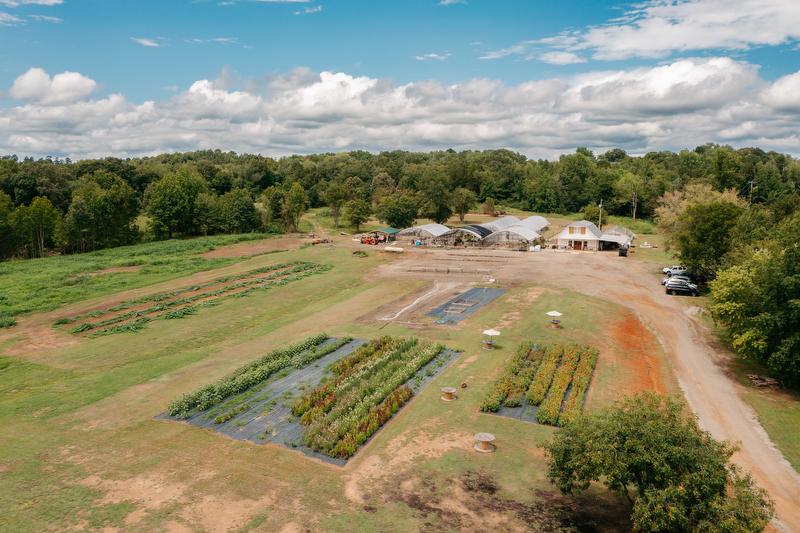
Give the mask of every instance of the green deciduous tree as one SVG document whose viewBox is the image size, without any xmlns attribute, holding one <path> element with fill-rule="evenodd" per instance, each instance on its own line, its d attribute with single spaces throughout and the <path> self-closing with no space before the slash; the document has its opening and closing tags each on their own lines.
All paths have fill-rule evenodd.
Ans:
<svg viewBox="0 0 800 533">
<path fill-rule="evenodd" d="M 257 229 L 260 223 L 258 213 L 255 207 L 251 193 L 247 189 L 241 188 L 236 188 L 224 194 L 221 199 L 221 206 L 223 225 L 224 230 L 229 233 L 240 233 L 251 232 Z"/>
<path fill-rule="evenodd" d="M 168 174 L 149 186 L 145 194 L 145 202 L 147 213 L 152 217 L 154 233 L 158 236 L 172 237 L 178 234 L 185 235 L 196 233 L 197 229 L 195 225 L 195 200 L 199 194 L 208 190 L 205 180 L 195 171 L 187 166 L 176 172 Z"/>
<path fill-rule="evenodd" d="M 463 223 L 466 214 L 470 209 L 474 208 L 477 204 L 478 199 L 476 194 L 472 191 L 463 187 L 459 187 L 454 190 L 452 194 L 452 208 L 459 216 L 459 220 Z"/>
<path fill-rule="evenodd" d="M 61 239 L 65 248 L 70 251 L 82 252 L 134 243 L 139 233 L 133 224 L 139 212 L 139 203 L 135 190 L 120 177 L 103 170 L 99 170 L 80 179 L 73 191 L 70 206 L 65 217 L 61 234 Z"/>
<path fill-rule="evenodd" d="M 369 219 L 371 212 L 371 207 L 369 203 L 362 199 L 355 199 L 345 203 L 344 214 L 345 219 L 350 226 L 354 227 L 356 232 L 360 231 L 360 226 Z"/>
<path fill-rule="evenodd" d="M 383 198 L 377 209 L 377 215 L 380 220 L 393 227 L 402 229 L 413 225 L 417 215 L 417 204 L 415 198 L 407 194 L 400 193 L 388 196 Z"/>
<path fill-rule="evenodd" d="M 223 207 L 223 202 L 221 197 L 211 192 L 203 192 L 198 195 L 195 200 L 195 222 L 199 231 L 204 235 L 211 235 L 225 230 Z"/>
<path fill-rule="evenodd" d="M 695 272 L 713 274 L 721 264 L 726 253 L 731 249 L 732 237 L 732 230 L 736 225 L 738 217 L 742 214 L 743 208 L 733 203 L 721 201 L 693 205 L 684 212 L 682 218 L 678 223 L 675 242 L 679 257 L 686 266 Z"/>
<path fill-rule="evenodd" d="M 636 531 L 672 533 L 693 532 L 755 532 L 763 530 L 773 514 L 772 505 L 765 492 L 757 487 L 748 475 L 744 475 L 729 460 L 735 449 L 732 445 L 714 440 L 708 433 L 700 429 L 694 417 L 687 414 L 684 406 L 676 401 L 652 394 L 644 394 L 628 398 L 596 414 L 583 416 L 557 433 L 552 441 L 546 445 L 549 463 L 548 475 L 564 494 L 572 494 L 587 489 L 592 482 L 600 482 L 626 497 L 632 506 L 632 523 Z"/>
<path fill-rule="evenodd" d="M 351 196 L 348 192 L 343 183 L 336 181 L 332 181 L 325 187 L 322 195 L 322 199 L 331 211 L 331 215 L 334 221 L 334 227 L 338 228 L 342 209 L 344 205 Z"/>
<path fill-rule="evenodd" d="M 798 234 L 800 227 L 800 214 L 795 214 L 781 222 L 768 237 L 758 245 L 756 250 L 741 254 L 742 258 L 731 266 L 720 271 L 717 277 L 711 284 L 712 291 L 710 309 L 714 317 L 728 328 L 732 346 L 739 354 L 766 363 L 776 377 L 789 384 L 800 385 L 800 248 Z"/>
<path fill-rule="evenodd" d="M 20 242 L 24 245 L 30 257 L 44 257 L 46 250 L 54 248 L 56 235 L 60 228 L 62 218 L 60 213 L 46 197 L 35 197 L 29 206 L 20 206 L 12 213 L 10 219 L 11 225 Z"/>
<path fill-rule="evenodd" d="M 285 193 L 281 210 L 281 214 L 285 230 L 292 232 L 298 231 L 300 218 L 308 208 L 308 197 L 300 183 L 294 182 L 289 187 Z"/>
</svg>

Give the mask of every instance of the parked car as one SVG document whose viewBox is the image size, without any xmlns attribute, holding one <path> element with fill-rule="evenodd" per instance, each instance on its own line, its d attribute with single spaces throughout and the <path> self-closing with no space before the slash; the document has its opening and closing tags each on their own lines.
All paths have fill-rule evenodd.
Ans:
<svg viewBox="0 0 800 533">
<path fill-rule="evenodd" d="M 699 291 L 697 285 L 687 281 L 676 279 L 671 279 L 665 283 L 665 291 L 667 295 L 682 294 L 687 294 L 693 296 L 699 296 Z"/>
<path fill-rule="evenodd" d="M 678 280 L 687 282 L 694 283 L 694 280 L 690 276 L 686 275 L 677 274 L 672 276 L 668 275 L 661 280 L 661 285 L 666 285 L 667 282 L 671 280 Z"/>
<path fill-rule="evenodd" d="M 679 274 L 683 274 L 687 271 L 686 267 L 679 265 L 672 265 L 674 266 L 662 268 L 662 273 L 669 275 Z"/>
</svg>

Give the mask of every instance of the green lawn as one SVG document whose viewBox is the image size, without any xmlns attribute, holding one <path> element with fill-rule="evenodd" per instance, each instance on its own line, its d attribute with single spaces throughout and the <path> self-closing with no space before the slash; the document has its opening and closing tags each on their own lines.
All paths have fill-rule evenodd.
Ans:
<svg viewBox="0 0 800 533">
<path fill-rule="evenodd" d="M 530 287 L 517 287 L 453 329 L 434 326 L 416 329 L 393 323 L 382 328 L 366 315 L 421 288 L 420 282 L 378 283 L 366 275 L 385 260 L 377 253 L 358 259 L 346 248 L 310 247 L 280 254 L 280 260 L 306 260 L 334 265 L 330 272 L 202 310 L 190 318 L 157 322 L 137 333 L 78 340 L 76 344 L 31 355 L 35 360 L 0 357 L 0 530 L 25 533 L 44 530 L 122 528 L 126 530 L 155 531 L 181 526 L 202 530 L 205 509 L 231 519 L 246 517 L 236 528 L 276 531 L 292 520 L 316 531 L 373 531 L 407 529 L 459 530 L 446 515 L 418 508 L 404 493 L 393 497 L 405 480 L 416 486 L 413 492 L 429 502 L 446 502 L 458 480 L 476 470 L 492 478 L 499 488 L 496 497 L 482 501 L 468 494 L 467 505 L 503 502 L 510 509 L 548 502 L 536 490 L 556 498 L 545 474 L 545 462 L 539 446 L 555 429 L 477 412 L 482 398 L 518 342 L 525 339 L 593 344 L 620 311 L 616 306 L 567 291 L 549 290 L 521 310 L 520 295 Z M 372 439 L 345 469 L 334 468 L 279 446 L 260 446 L 238 441 L 180 423 L 153 419 L 177 396 L 212 381 L 279 346 L 320 331 L 363 338 L 384 334 L 421 336 L 465 351 Z M 473 433 L 488 430 L 497 436 L 498 454 L 478 457 L 469 448 Z M 481 349 L 481 330 L 492 326 L 502 328 L 501 348 L 490 353 Z M 543 313 L 555 305 L 565 312 L 564 330 L 549 330 Z M 439 399 L 439 387 L 467 382 L 457 401 L 445 405 Z M 620 500 L 601 490 L 592 490 L 591 499 L 599 507 L 619 509 Z M 618 518 L 599 520 L 608 532 L 620 530 Z M 347 495 L 357 488 L 364 500 L 357 504 Z M 251 258 L 247 263 L 268 263 L 272 257 Z M 101 285 L 92 294 L 113 290 L 113 286 Z M 598 382 L 620 384 L 610 374 Z M 139 514 L 135 527 L 125 521 Z"/>
<path fill-rule="evenodd" d="M 199 255 L 218 247 L 243 241 L 269 238 L 268 234 L 244 234 L 240 235 L 224 235 L 182 240 L 171 240 L 114 248 L 89 253 L 47 257 L 38 259 L 5 261 L 0 263 L 0 316 L 11 316 L 38 311 L 52 310 L 58 306 L 112 293 L 125 289 L 140 287 L 201 271 L 220 267 L 233 263 L 238 259 L 206 259 Z M 120 267 L 139 267 L 136 271 L 118 272 L 94 275 L 103 270 Z"/>
</svg>

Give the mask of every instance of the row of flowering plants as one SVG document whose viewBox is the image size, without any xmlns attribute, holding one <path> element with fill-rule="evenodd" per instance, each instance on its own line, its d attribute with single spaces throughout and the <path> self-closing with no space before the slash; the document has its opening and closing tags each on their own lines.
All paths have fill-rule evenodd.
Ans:
<svg viewBox="0 0 800 533">
<path fill-rule="evenodd" d="M 176 319 L 196 314 L 198 308 L 217 305 L 227 298 L 244 296 L 255 290 L 284 285 L 327 270 L 330 266 L 302 261 L 290 263 L 283 263 L 250 271 L 243 274 L 221 278 L 204 284 L 192 286 L 168 293 L 162 293 L 128 301 L 107 310 L 93 312 L 75 317 L 61 319 L 56 323 L 61 324 L 71 323 L 88 318 L 95 318 L 125 310 L 146 303 L 152 303 L 153 305 L 116 314 L 99 321 L 86 321 L 71 329 L 71 333 L 80 333 L 91 331 L 94 336 L 137 330 L 150 321 L 156 319 Z M 215 289 L 202 292 L 198 291 L 221 284 Z M 197 293 L 189 296 L 177 297 L 190 292 Z M 140 327 L 130 327 L 130 322 L 134 322 Z"/>
<path fill-rule="evenodd" d="M 547 346 L 541 362 L 531 383 L 526 395 L 527 404 L 539 406 L 545 398 L 561 359 L 564 348 L 560 345 L 554 344 Z"/>
<path fill-rule="evenodd" d="M 540 406 L 537 412 L 537 420 L 541 423 L 551 425 L 557 425 L 559 417 L 561 412 L 561 408 L 565 394 L 572 381 L 582 350 L 578 345 L 569 345 L 564 348 L 560 364 L 554 375 L 546 397 Z"/>
<path fill-rule="evenodd" d="M 303 443 L 310 448 L 334 457 L 348 458 L 403 405 L 411 398 L 413 392 L 406 384 L 428 363 L 444 350 L 444 346 L 414 339 L 381 337 L 362 346 L 352 354 L 333 365 L 334 378 L 300 398 L 292 407 L 293 415 L 300 417 L 300 423 L 306 427 L 303 434 Z"/>
<path fill-rule="evenodd" d="M 522 405 L 525 394 L 536 373 L 536 371 L 544 353 L 543 349 L 538 346 L 532 346 L 530 342 L 520 344 L 512 357 L 508 362 L 503 374 L 495 383 L 481 404 L 481 411 L 488 412 L 497 412 L 502 406 L 515 407 Z"/>
<path fill-rule="evenodd" d="M 168 412 L 172 417 L 187 418 L 196 412 L 206 410 L 235 395 L 243 392 L 263 382 L 279 371 L 289 367 L 299 368 L 332 352 L 351 340 L 350 338 L 327 342 L 329 338 L 326 334 L 322 333 L 310 337 L 300 342 L 272 352 L 240 368 L 216 382 L 190 393 L 186 394 L 175 400 L 169 405 Z"/>
<path fill-rule="evenodd" d="M 571 389 L 558 420 L 559 425 L 563 426 L 570 423 L 582 413 L 584 402 L 594 371 L 599 353 L 598 350 L 592 347 L 583 347 L 580 355 L 580 359 L 578 363 L 573 376 Z"/>
</svg>

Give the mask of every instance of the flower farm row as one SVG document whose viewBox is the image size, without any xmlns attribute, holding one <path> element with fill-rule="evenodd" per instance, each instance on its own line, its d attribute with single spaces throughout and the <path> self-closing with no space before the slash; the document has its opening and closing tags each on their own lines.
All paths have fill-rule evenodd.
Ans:
<svg viewBox="0 0 800 533">
<path fill-rule="evenodd" d="M 199 308 L 217 305 L 227 298 L 244 296 L 257 289 L 267 289 L 274 286 L 281 286 L 330 269 L 330 266 L 303 261 L 270 265 L 238 275 L 220 278 L 206 283 L 183 288 L 175 291 L 160 293 L 126 301 L 114 307 L 58 320 L 55 325 L 74 323 L 80 321 L 112 314 L 113 316 L 94 322 L 86 321 L 75 327 L 70 331 L 75 334 L 91 331 L 93 336 L 141 330 L 148 322 L 157 319 L 176 319 L 195 314 Z M 126 309 L 148 303 L 154 304 L 147 307 L 124 312 Z M 183 297 L 179 296 L 189 293 L 196 293 Z"/>
<path fill-rule="evenodd" d="M 497 412 L 502 407 L 518 407 L 524 404 L 538 406 L 537 419 L 540 423 L 552 425 L 564 425 L 575 419 L 582 411 L 585 395 L 590 383 L 598 355 L 596 348 L 574 345 L 561 346 L 556 344 L 541 346 L 522 343 L 507 365 L 504 373 L 489 392 L 481 405 L 481 410 L 485 412 Z"/>
<path fill-rule="evenodd" d="M 382 337 L 371 341 L 332 366 L 333 378 L 300 398 L 292 408 L 292 412 L 306 428 L 303 434 L 303 443 L 310 448 L 333 457 L 348 458 L 395 413 L 413 396 L 413 391 L 406 384 L 415 374 L 444 350 L 444 346 L 409 338 Z"/>
<path fill-rule="evenodd" d="M 238 369 L 231 374 L 194 392 L 186 394 L 171 403 L 167 411 L 171 416 L 183 419 L 188 418 L 195 414 L 212 408 L 232 397 L 248 391 L 284 369 L 301 368 L 319 359 L 352 341 L 352 338 L 331 339 L 324 333 L 310 337 L 305 340 L 282 349 L 276 350 Z M 244 410 L 241 403 L 235 401 L 224 405 L 225 410 L 214 418 L 215 423 L 223 423 Z M 247 399 L 239 396 L 238 400 Z"/>
</svg>

